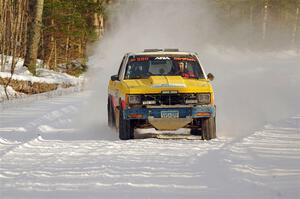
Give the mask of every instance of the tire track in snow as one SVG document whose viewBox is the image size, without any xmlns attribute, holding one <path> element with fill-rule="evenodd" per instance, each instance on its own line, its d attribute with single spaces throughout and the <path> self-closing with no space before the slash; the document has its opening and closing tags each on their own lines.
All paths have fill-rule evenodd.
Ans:
<svg viewBox="0 0 300 199">
<path fill-rule="evenodd" d="M 294 117 L 278 124 L 277 126 L 271 125 L 266 125 L 264 129 L 260 131 L 258 131 L 227 148 L 225 161 L 229 168 L 231 168 L 231 172 L 235 172 L 239 173 L 240 180 L 250 183 L 265 187 L 264 189 L 276 194 L 272 197 L 277 197 L 294 198 L 300 195 L 299 186 L 300 188 L 300 130 L 299 125 L 300 117 Z"/>
<path fill-rule="evenodd" d="M 112 190 L 118 189 L 121 187 L 135 191 L 152 189 L 154 192 L 166 189 L 170 191 L 180 189 L 199 193 L 208 189 L 201 179 L 203 174 L 196 164 L 199 157 L 206 155 L 209 150 L 219 150 L 228 140 L 224 139 L 220 139 L 210 142 L 167 140 L 160 140 L 154 139 L 125 141 L 88 141 L 86 140 L 78 141 L 45 140 L 40 137 L 12 150 L 4 157 L 1 172 L 1 176 L 5 176 L 2 191 L 6 192 L 11 190 L 24 191 L 29 187 L 34 191 L 49 191 L 60 190 L 87 191 L 91 190 L 102 192 L 107 189 Z"/>
<path fill-rule="evenodd" d="M 1 168 L 6 155 L 20 147 L 26 146 L 30 142 L 36 139 L 40 134 L 45 135 L 53 133 L 62 133 L 69 132 L 74 129 L 70 129 L 64 128 L 69 125 L 70 125 L 72 121 L 72 117 L 79 109 L 73 104 L 69 104 L 69 101 L 66 102 L 65 99 L 70 99 L 75 102 L 79 100 L 75 97 L 73 100 L 73 95 L 78 96 L 78 92 L 74 94 L 53 99 L 42 100 L 35 103 L 30 106 L 20 107 L 18 106 L 5 109 L 0 115 L 1 126 L 0 129 L 0 162 Z M 60 129 L 54 128 L 54 126 L 64 127 Z M 23 127 L 14 127 L 16 124 Z M 7 140 L 1 136 L 8 137 Z"/>
<path fill-rule="evenodd" d="M 10 150 L 15 147 L 15 146 L 20 144 L 20 142 L 14 141 L 10 141 L 6 139 L 0 137 L 0 160 L 1 162 L 1 157 Z"/>
<path fill-rule="evenodd" d="M 78 96 L 82 95 L 76 93 L 71 95 L 60 97 L 54 99 L 50 99 L 39 101 L 34 103 L 29 106 L 19 107 L 12 107 L 4 110 L 0 115 L 1 126 L 0 127 L 0 137 L 10 140 L 16 140 L 20 142 L 25 142 L 38 137 L 40 135 L 49 133 L 48 129 L 53 133 L 57 132 L 62 134 L 66 129 L 66 132 L 71 130 L 67 127 L 71 125 L 73 116 L 78 112 L 78 106 L 80 106 L 82 102 Z"/>
<path fill-rule="evenodd" d="M 26 126 L 26 133 L 31 134 L 30 139 L 24 140 L 20 143 L 6 143 L 7 147 L 5 155 L 1 156 L 0 180 L 1 184 L 0 189 L 1 196 L 11 198 L 43 198 L 52 196 L 58 198 L 66 198 L 65 196 L 75 198 L 99 198 L 100 195 L 107 198 L 115 197 L 132 198 L 145 198 L 145 196 L 160 198 L 183 198 L 216 197 L 223 193 L 232 198 L 245 194 L 249 196 L 264 198 L 273 198 L 279 196 L 286 198 L 294 198 L 299 194 L 297 180 L 299 176 L 299 156 L 297 155 L 299 147 L 299 126 L 293 124 L 300 119 L 279 126 L 269 125 L 264 129 L 242 139 L 220 138 L 211 141 L 189 140 L 162 140 L 154 139 L 121 141 L 95 140 L 78 140 L 70 139 L 74 134 L 68 133 L 69 139 L 60 139 L 60 133 L 64 133 L 69 123 L 70 116 L 76 114 L 77 108 L 73 103 L 75 101 L 71 96 L 64 99 L 54 100 L 55 107 L 45 108 L 46 103 L 25 110 L 42 110 L 38 118 L 33 120 L 30 127 Z M 21 110 L 6 111 L 12 116 L 18 114 Z M 23 136 L 25 132 L 13 132 L 19 137 Z M 43 137 L 33 137 L 40 133 Z M 236 190 L 231 193 L 227 190 Z M 24 120 L 24 115 L 19 120 Z M 25 115 L 31 116 L 30 112 Z M 82 134 L 81 139 L 86 137 Z"/>
</svg>

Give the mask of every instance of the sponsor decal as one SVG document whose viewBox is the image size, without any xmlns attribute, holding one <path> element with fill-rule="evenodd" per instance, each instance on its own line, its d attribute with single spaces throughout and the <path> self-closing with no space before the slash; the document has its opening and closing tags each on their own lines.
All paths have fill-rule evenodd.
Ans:
<svg viewBox="0 0 300 199">
<path fill-rule="evenodd" d="M 174 57 L 174 60 L 177 61 L 196 61 L 194 58 L 190 57 Z"/>
<path fill-rule="evenodd" d="M 168 57 L 156 57 L 155 60 L 170 60 L 170 58 Z"/>
<path fill-rule="evenodd" d="M 149 59 L 149 57 L 135 57 L 137 58 L 132 58 L 128 61 L 131 62 L 137 62 L 148 61 Z"/>
<path fill-rule="evenodd" d="M 152 87 L 154 88 L 156 88 L 169 87 L 167 88 L 172 87 L 186 87 L 186 85 L 184 84 L 153 84 Z"/>
</svg>

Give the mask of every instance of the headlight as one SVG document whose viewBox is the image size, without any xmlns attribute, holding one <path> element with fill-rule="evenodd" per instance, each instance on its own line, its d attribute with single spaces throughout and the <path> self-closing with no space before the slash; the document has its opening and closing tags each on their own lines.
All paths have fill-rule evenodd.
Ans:
<svg viewBox="0 0 300 199">
<path fill-rule="evenodd" d="M 198 100 L 196 99 L 186 99 L 185 102 L 187 104 L 197 104 L 198 102 Z"/>
<path fill-rule="evenodd" d="M 197 94 L 197 98 L 199 103 L 202 104 L 210 104 L 210 94 Z"/>
<path fill-rule="evenodd" d="M 140 104 L 141 102 L 141 96 L 139 95 L 129 95 L 128 98 L 128 103 L 131 104 Z"/>
</svg>

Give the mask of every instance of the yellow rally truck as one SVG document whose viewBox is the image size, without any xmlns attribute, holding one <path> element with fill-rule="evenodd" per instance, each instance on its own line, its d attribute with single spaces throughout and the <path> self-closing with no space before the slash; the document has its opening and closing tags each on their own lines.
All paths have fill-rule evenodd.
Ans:
<svg viewBox="0 0 300 199">
<path fill-rule="evenodd" d="M 142 52 L 125 54 L 119 67 L 118 74 L 111 77 L 108 88 L 108 101 L 107 105 L 108 115 L 108 126 L 117 128 L 119 132 L 119 138 L 122 140 L 134 139 L 134 128 L 154 128 L 158 130 L 165 131 L 176 130 L 180 128 L 190 128 L 191 135 L 197 135 L 206 140 L 216 138 L 216 107 L 214 103 L 214 95 L 212 86 L 210 82 L 215 77 L 211 74 L 206 75 L 200 63 L 196 53 L 182 52 L 177 49 L 147 49 Z"/>
</svg>

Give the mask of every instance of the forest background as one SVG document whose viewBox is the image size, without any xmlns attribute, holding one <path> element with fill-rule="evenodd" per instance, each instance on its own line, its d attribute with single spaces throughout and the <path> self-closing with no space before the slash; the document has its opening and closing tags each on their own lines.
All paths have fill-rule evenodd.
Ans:
<svg viewBox="0 0 300 199">
<path fill-rule="evenodd" d="M 5 64 L 8 56 L 13 58 L 11 69 L 12 73 L 16 62 L 21 58 L 25 59 L 24 66 L 28 67 L 31 73 L 35 75 L 35 70 L 37 66 L 36 61 L 38 59 L 42 60 L 38 67 L 42 67 L 56 71 L 61 70 L 73 75 L 78 75 L 87 69 L 86 63 L 88 56 L 88 48 L 90 44 L 96 41 L 101 41 L 104 36 L 114 28 L 110 26 L 110 22 L 118 12 L 119 8 L 126 4 L 135 4 L 138 0 L 121 1 L 123 0 L 0 0 L 0 69 L 2 73 L 5 69 Z M 202 0 L 207 2 L 212 9 L 217 13 L 216 20 L 220 31 L 214 34 L 214 38 L 211 42 L 215 45 L 224 46 L 228 47 L 233 46 L 240 49 L 259 50 L 271 50 L 282 49 L 300 51 L 300 22 L 299 18 L 300 0 Z M 74 62 L 81 64 L 80 70 L 74 70 Z M 239 34 L 231 34 L 237 29 Z M 160 0 L 151 0 L 157 3 Z M 243 29 L 246 23 L 247 28 Z"/>
</svg>

